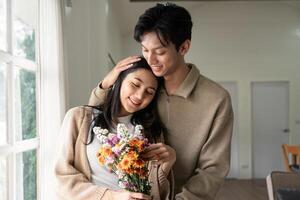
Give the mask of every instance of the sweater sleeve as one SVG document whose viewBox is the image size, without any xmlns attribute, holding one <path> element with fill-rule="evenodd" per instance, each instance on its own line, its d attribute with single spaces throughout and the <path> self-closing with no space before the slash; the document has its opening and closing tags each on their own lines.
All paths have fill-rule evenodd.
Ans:
<svg viewBox="0 0 300 200">
<path fill-rule="evenodd" d="M 153 200 L 172 200 L 174 197 L 174 178 L 172 170 L 171 169 L 170 173 L 167 178 L 160 166 L 152 165 L 151 163 L 150 168 L 149 180 L 150 182 L 152 187 L 151 190 L 151 196 Z"/>
<path fill-rule="evenodd" d="M 62 144 L 61 152 L 55 166 L 55 174 L 57 182 L 57 192 L 60 199 L 88 200 L 98 200 L 102 199 L 107 189 L 107 188 L 97 186 L 91 183 L 86 175 L 80 170 L 75 166 L 76 161 L 75 160 L 75 147 L 78 136 L 79 131 L 84 117 L 84 109 L 76 107 L 68 111 L 64 119 L 61 129 L 60 136 L 63 137 Z"/>
<path fill-rule="evenodd" d="M 94 88 L 89 99 L 89 100 L 88 104 L 92 106 L 96 106 L 104 102 L 107 92 L 112 88 L 106 89 L 102 89 L 101 87 L 101 83 L 103 82 L 101 82 L 96 86 L 98 87 Z"/>
<path fill-rule="evenodd" d="M 194 170 L 194 174 L 191 176 L 183 187 L 180 193 L 178 193 L 175 197 L 176 200 L 186 200 L 190 199 L 199 200 L 213 200 L 221 187 L 227 174 L 228 174 L 230 166 L 230 150 L 231 140 L 233 125 L 233 113 L 229 94 L 222 102 L 219 106 L 214 119 L 210 130 L 209 135 L 204 145 L 200 150 L 199 156 L 196 169 Z"/>
<path fill-rule="evenodd" d="M 173 200 L 174 198 L 174 176 L 172 168 L 168 176 L 166 176 L 164 172 L 161 167 L 162 166 L 153 165 L 150 161 L 149 174 L 149 180 L 151 184 L 152 188 L 151 189 L 151 196 L 153 200 Z M 161 142 L 163 143 L 165 142 L 163 134 L 161 134 L 160 137 L 157 142 Z"/>
</svg>

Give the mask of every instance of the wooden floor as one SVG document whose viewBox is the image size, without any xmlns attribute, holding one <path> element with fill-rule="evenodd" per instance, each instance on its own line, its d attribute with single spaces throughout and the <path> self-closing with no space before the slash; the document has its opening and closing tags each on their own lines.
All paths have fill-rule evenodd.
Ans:
<svg viewBox="0 0 300 200">
<path fill-rule="evenodd" d="M 267 188 L 265 179 L 242 180 L 233 179 L 229 179 L 225 181 L 225 183 L 223 187 L 218 194 L 216 200 L 268 200 Z"/>
</svg>

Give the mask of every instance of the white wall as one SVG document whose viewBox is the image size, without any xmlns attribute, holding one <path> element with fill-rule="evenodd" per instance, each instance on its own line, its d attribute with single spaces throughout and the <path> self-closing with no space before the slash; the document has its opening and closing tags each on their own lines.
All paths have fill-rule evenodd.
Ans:
<svg viewBox="0 0 300 200">
<path fill-rule="evenodd" d="M 192 39 L 192 47 L 186 59 L 189 62 L 195 63 L 203 74 L 217 81 L 236 81 L 238 84 L 238 95 L 239 105 L 238 110 L 239 122 L 238 126 L 240 178 L 251 178 L 252 174 L 251 147 L 252 149 L 251 138 L 251 81 L 275 81 L 282 80 L 290 82 L 290 112 L 289 116 L 290 126 L 290 142 L 293 144 L 300 144 L 300 107 L 297 102 L 300 102 L 300 69 L 299 65 L 300 47 L 300 8 L 292 7 L 288 4 L 284 4 L 279 2 L 266 2 L 212 2 L 204 3 L 200 6 L 190 10 L 194 24 Z M 140 46 L 132 39 L 132 35 L 123 36 L 123 56 L 140 53 Z"/>
<path fill-rule="evenodd" d="M 119 14 L 115 12 L 112 4 L 115 2 L 109 1 L 108 0 L 108 5 L 109 5 L 107 21 L 108 21 L 107 26 L 108 27 L 107 32 L 107 42 L 108 40 L 107 49 L 109 50 L 107 50 L 112 56 L 116 64 L 120 59 L 122 59 L 121 53 L 122 51 L 122 37 L 120 31 L 119 25 L 117 21 L 116 16 Z M 110 62 L 108 67 L 112 68 L 113 67 Z"/>
<path fill-rule="evenodd" d="M 109 68 L 108 52 L 109 52 L 118 59 L 120 58 L 121 38 L 115 18 L 112 10 L 109 1 L 105 0 L 95 0 L 81 1 L 72 1 L 72 8 L 68 8 L 66 16 L 63 24 L 64 30 L 64 36 L 66 48 L 67 66 L 67 108 L 87 104 L 91 91 L 104 76 L 108 72 Z"/>
</svg>

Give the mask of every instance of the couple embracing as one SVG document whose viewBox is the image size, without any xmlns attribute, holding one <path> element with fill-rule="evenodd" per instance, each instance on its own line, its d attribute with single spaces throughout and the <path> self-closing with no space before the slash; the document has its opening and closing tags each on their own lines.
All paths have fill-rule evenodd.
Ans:
<svg viewBox="0 0 300 200">
<path fill-rule="evenodd" d="M 233 120 L 233 114 L 231 102 L 228 92 L 216 83 L 202 75 L 194 64 L 186 63 L 184 58 L 191 46 L 192 21 L 189 13 L 185 8 L 172 4 L 159 4 L 145 11 L 139 18 L 134 31 L 134 39 L 141 44 L 142 56 L 133 56 L 123 59 L 112 69 L 92 92 L 88 106 L 75 107 L 67 112 L 61 129 L 61 133 L 64 139 L 61 153 L 55 167 L 55 173 L 58 183 L 57 193 L 60 199 L 153 199 L 212 200 L 222 185 L 229 170 L 230 160 L 230 148 Z M 125 190 L 119 186 L 117 175 L 112 173 L 103 166 L 99 166 L 95 155 L 101 144 L 97 139 L 94 127 L 103 127 L 112 132 L 117 132 L 118 123 L 126 124 L 128 130 L 132 130 L 138 125 L 143 126 L 143 134 L 149 143 L 139 156 L 149 163 L 149 181 L 151 185 L 151 190 L 149 194 Z"/>
</svg>

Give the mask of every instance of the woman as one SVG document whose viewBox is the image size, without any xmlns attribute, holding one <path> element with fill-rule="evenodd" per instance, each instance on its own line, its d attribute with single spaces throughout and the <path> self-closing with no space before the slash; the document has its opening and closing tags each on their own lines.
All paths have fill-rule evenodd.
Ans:
<svg viewBox="0 0 300 200">
<path fill-rule="evenodd" d="M 55 171 L 58 183 L 58 195 L 60 199 L 123 199 L 166 199 L 173 198 L 173 185 L 170 170 L 176 159 L 176 153 L 172 148 L 162 143 L 162 132 L 165 131 L 163 126 L 158 116 L 156 108 L 156 98 L 160 85 L 160 80 L 155 77 L 145 59 L 136 57 L 133 57 L 120 61 L 114 69 L 114 76 L 110 74 L 106 77 L 114 77 L 112 81 L 115 84 L 108 90 L 103 103 L 95 107 L 77 107 L 69 110 L 65 117 L 60 133 L 64 136 L 62 152 L 59 159 L 56 164 Z M 118 187 L 116 175 L 111 173 L 102 166 L 97 163 L 96 153 L 100 146 L 99 142 L 94 138 L 93 127 L 97 126 L 108 129 L 112 132 L 115 132 L 117 123 L 124 123 L 130 128 L 137 124 L 141 124 L 144 128 L 144 134 L 149 140 L 153 144 L 145 151 L 144 158 L 150 161 L 149 171 L 150 170 L 149 180 L 152 185 L 151 197 L 144 194 L 125 191 Z"/>
</svg>

